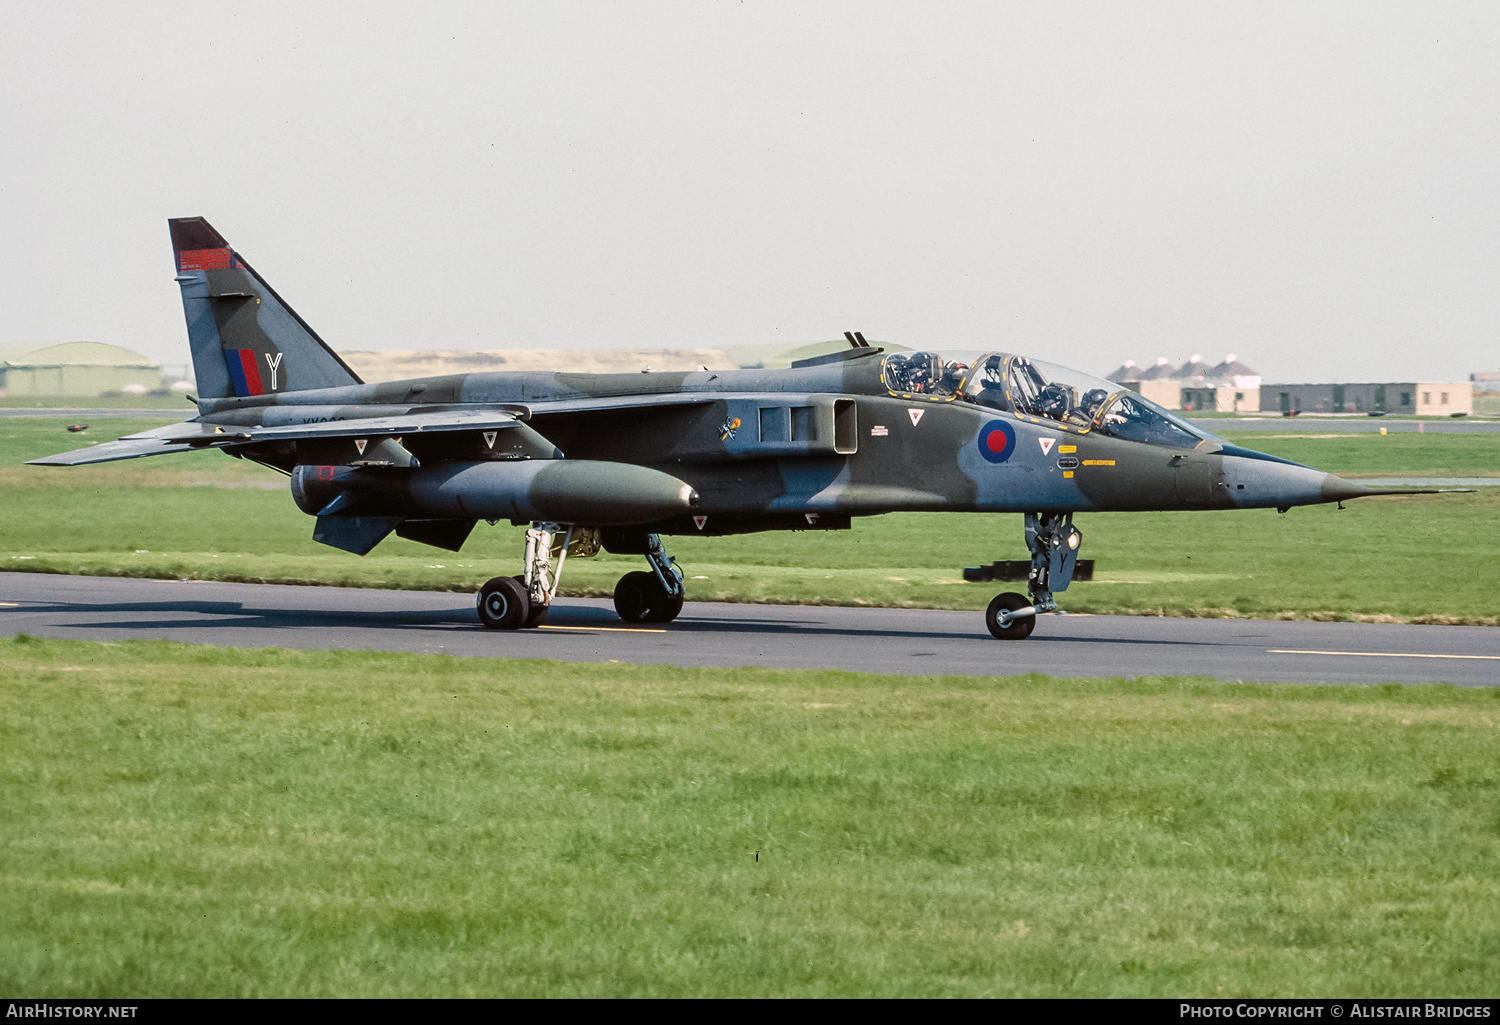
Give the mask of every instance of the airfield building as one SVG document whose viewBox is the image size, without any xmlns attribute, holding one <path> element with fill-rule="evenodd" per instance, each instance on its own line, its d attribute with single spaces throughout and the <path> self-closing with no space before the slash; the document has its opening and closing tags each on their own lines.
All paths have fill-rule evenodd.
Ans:
<svg viewBox="0 0 1500 1025">
<path fill-rule="evenodd" d="M 108 394 L 141 395 L 162 388 L 161 367 L 143 355 L 116 345 L 83 341 L 58 344 L 24 351 L 10 350 L 0 362 L 0 395 L 11 398 L 50 397 L 90 398 Z"/>
<path fill-rule="evenodd" d="M 1382 413 L 1442 416 L 1471 413 L 1473 409 L 1473 385 L 1469 382 L 1401 382 L 1397 383 L 1301 384 L 1273 384 L 1263 386 L 1260 393 L 1260 411 L 1285 414 L 1292 412 Z"/>
<path fill-rule="evenodd" d="M 1194 354 L 1180 367 L 1174 369 L 1165 357 L 1158 358 L 1155 365 L 1144 369 L 1129 361 L 1109 375 L 1109 379 L 1122 384 L 1162 407 L 1189 411 L 1250 412 L 1259 411 L 1261 376 L 1230 353 L 1217 365 L 1208 365 L 1199 354 Z"/>
</svg>

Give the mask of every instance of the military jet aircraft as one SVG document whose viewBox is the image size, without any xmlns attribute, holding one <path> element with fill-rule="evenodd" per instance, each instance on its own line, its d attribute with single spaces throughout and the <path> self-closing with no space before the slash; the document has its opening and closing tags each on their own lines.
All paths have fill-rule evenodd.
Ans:
<svg viewBox="0 0 1500 1025">
<path fill-rule="evenodd" d="M 214 448 L 285 472 L 296 505 L 315 517 L 314 540 L 363 556 L 390 534 L 457 551 L 480 520 L 528 525 L 521 574 L 492 578 L 478 593 L 478 617 L 490 629 L 532 628 L 547 618 L 566 559 L 607 551 L 645 556 L 648 569 L 623 575 L 614 593 L 615 609 L 629 623 L 671 621 L 684 605 L 683 576 L 661 540 L 672 535 L 716 536 L 758 531 L 847 529 L 854 517 L 901 511 L 1022 513 L 1028 550 L 1027 594 L 1000 593 L 986 612 L 986 626 L 996 639 L 1024 639 L 1074 578 L 1081 538 L 1074 513 L 1113 510 L 1279 508 L 1389 493 L 1223 441 L 1120 386 L 1028 356 L 996 350 L 965 364 L 926 351 L 889 353 L 848 332 L 849 349 L 796 362 L 788 369 L 609 374 L 493 372 L 365 384 L 204 218 L 169 220 L 196 381 L 197 418 L 32 462 L 64 466 Z"/>
</svg>

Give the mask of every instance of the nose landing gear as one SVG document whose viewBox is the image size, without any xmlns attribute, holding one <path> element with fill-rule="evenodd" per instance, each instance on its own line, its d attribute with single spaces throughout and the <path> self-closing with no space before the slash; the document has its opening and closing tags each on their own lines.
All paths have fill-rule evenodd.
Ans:
<svg viewBox="0 0 1500 1025">
<path fill-rule="evenodd" d="M 1028 599 L 1013 592 L 1002 593 L 992 600 L 986 612 L 986 625 L 993 638 L 1005 640 L 1022 640 L 1033 632 L 1038 614 L 1055 611 L 1059 608 L 1053 593 L 1064 591 L 1072 581 L 1082 533 L 1072 525 L 1072 513 L 1028 513 L 1025 517 L 1025 538 L 1032 557 L 1027 583 Z"/>
</svg>

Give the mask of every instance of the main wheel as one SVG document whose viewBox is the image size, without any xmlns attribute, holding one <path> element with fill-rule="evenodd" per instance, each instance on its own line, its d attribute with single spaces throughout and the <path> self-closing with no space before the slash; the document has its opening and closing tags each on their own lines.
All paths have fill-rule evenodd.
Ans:
<svg viewBox="0 0 1500 1025">
<path fill-rule="evenodd" d="M 550 609 L 550 605 L 539 605 L 531 602 L 528 590 L 528 612 L 524 621 L 521 625 L 522 628 L 534 628 L 543 624 L 546 620 Z M 515 575 L 514 579 L 526 590 L 524 575 Z"/>
<path fill-rule="evenodd" d="M 615 608 L 621 619 L 628 623 L 668 622 L 676 618 L 683 606 L 683 596 L 668 594 L 655 574 L 648 572 L 632 572 L 623 576 L 617 584 L 614 594 Z"/>
<path fill-rule="evenodd" d="M 490 580 L 480 589 L 477 602 L 479 619 L 484 626 L 491 629 L 515 629 L 525 624 L 530 612 L 529 601 L 524 587 L 512 577 L 498 577 Z"/>
<path fill-rule="evenodd" d="M 1005 640 L 1021 640 L 1029 637 L 1035 626 L 1037 617 L 1033 615 L 1011 620 L 1006 626 L 1000 626 L 999 617 L 1002 611 L 1012 611 L 1030 606 L 1032 604 L 1025 596 L 1012 592 L 1006 592 L 996 596 L 989 605 L 986 614 L 986 625 L 994 638 Z"/>
</svg>

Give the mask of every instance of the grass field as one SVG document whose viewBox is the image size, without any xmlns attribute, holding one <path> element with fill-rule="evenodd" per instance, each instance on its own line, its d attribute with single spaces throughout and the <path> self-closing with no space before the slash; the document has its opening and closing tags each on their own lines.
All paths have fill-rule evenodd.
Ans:
<svg viewBox="0 0 1500 1025">
<path fill-rule="evenodd" d="M 184 418 L 196 414 L 195 406 L 182 395 L 157 395 L 148 394 L 137 396 L 117 395 L 113 396 L 67 397 L 0 396 L 0 408 L 55 409 L 158 409 L 167 410 Z"/>
<path fill-rule="evenodd" d="M 1098 581 L 1070 588 L 1063 604 L 1073 611 L 1500 624 L 1500 597 L 1491 567 L 1500 562 L 1500 487 L 1469 495 L 1377 499 L 1294 510 L 1283 517 L 1270 510 L 1193 513 L 1093 514 L 1079 517 L 1085 555 L 1098 561 Z M 62 420 L 0 420 L 0 525 L 0 568 L 80 573 L 473 590 L 490 577 L 518 570 L 521 539 L 517 528 L 479 526 L 461 554 L 391 538 L 363 560 L 312 542 L 312 520 L 294 508 L 282 475 L 211 452 L 66 469 L 26 467 L 18 463 L 80 442 L 62 431 Z M 852 531 L 671 540 L 693 599 L 981 608 L 996 588 L 962 583 L 961 567 L 1025 555 L 1019 516 L 897 514 L 860 521 Z M 1348 475 L 1485 476 L 1500 474 L 1500 435 L 1311 434 L 1286 431 L 1241 440 L 1275 454 Z M 639 558 L 603 556 L 568 563 L 564 594 L 605 596 Z M 129 421 L 99 422 L 105 439 L 146 425 Z"/>
<path fill-rule="evenodd" d="M 108 645 L 24 639 L 0 641 L 0 991 L 38 996 L 834 995 L 1490 996 L 1500 995 L 1500 689 L 1227 685 L 1203 681 L 920 678 L 761 670 L 695 670 L 362 653 L 221 650 L 153 642 Z"/>
</svg>

